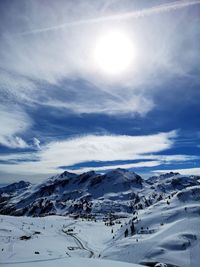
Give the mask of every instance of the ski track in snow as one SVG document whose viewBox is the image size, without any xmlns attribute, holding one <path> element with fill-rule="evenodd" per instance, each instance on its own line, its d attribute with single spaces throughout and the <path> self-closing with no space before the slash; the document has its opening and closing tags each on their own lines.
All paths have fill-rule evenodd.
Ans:
<svg viewBox="0 0 200 267">
<path fill-rule="evenodd" d="M 90 253 L 89 258 L 92 258 L 94 256 L 94 252 L 89 248 L 82 244 L 84 243 L 79 239 L 81 238 L 78 238 L 75 234 L 69 233 L 68 233 L 63 230 L 64 233 L 69 236 L 73 237 L 75 241 L 79 247 L 81 249 L 89 252 Z"/>
</svg>

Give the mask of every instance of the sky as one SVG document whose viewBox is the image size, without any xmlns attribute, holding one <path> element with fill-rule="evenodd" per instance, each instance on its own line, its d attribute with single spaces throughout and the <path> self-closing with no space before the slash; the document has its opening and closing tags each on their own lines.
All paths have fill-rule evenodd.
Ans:
<svg viewBox="0 0 200 267">
<path fill-rule="evenodd" d="M 92 170 L 103 172 L 119 167 L 129 169 L 145 176 L 149 176 L 168 171 L 177 171 L 183 174 L 200 175 L 200 27 L 200 0 L 181 0 L 177 1 L 155 0 L 87 0 L 83 1 L 25 0 L 0 1 L 0 184 L 8 183 L 24 179 L 36 183 L 47 177 L 66 170 L 80 173 Z M 117 33 L 121 38 L 112 38 Z"/>
</svg>

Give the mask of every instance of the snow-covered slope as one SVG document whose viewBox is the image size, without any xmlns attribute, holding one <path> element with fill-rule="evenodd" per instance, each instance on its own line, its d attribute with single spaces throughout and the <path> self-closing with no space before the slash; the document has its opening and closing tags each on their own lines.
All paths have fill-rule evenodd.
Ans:
<svg viewBox="0 0 200 267">
<path fill-rule="evenodd" d="M 36 267 L 34 266 L 41 267 L 56 267 L 54 266 L 64 267 L 68 266 L 73 267 L 113 267 L 111 266 L 120 267 L 142 267 L 141 265 L 135 264 L 130 264 L 123 262 L 115 262 L 108 260 L 100 261 L 102 260 L 94 259 L 84 259 L 76 258 L 64 259 L 63 258 L 59 259 L 45 260 L 29 262 L 21 263 L 15 263 L 15 266 L 18 267 Z M 6 264 L 6 266 L 11 267 L 13 267 L 13 264 Z"/>
<path fill-rule="evenodd" d="M 200 185 L 186 188 L 181 191 L 169 196 L 147 208 L 136 213 L 133 218 L 115 233 L 115 240 L 112 246 L 103 253 L 102 257 L 118 260 L 122 260 L 130 262 L 143 263 L 149 263 L 158 261 L 183 267 L 199 267 L 200 257 L 199 253 L 200 249 Z M 135 231 L 132 235 L 130 227 L 133 223 Z M 128 235 L 125 239 L 125 234 L 126 228 L 128 231 Z"/>
<path fill-rule="evenodd" d="M 169 173 L 164 175 L 152 177 L 145 181 L 135 173 L 120 169 L 116 169 L 103 175 L 91 172 L 78 175 L 66 172 L 60 175 L 52 177 L 37 185 L 28 185 L 23 188 L 7 189 L 1 192 L 1 213 L 21 215 L 30 215 L 18 217 L 0 215 L 0 260 L 6 266 L 18 262 L 18 266 L 38 266 L 46 264 L 57 266 L 68 265 L 76 267 L 81 266 L 120 266 L 125 267 L 124 263 L 107 262 L 106 259 L 139 264 L 147 266 L 188 267 L 199 267 L 200 257 L 200 187 L 199 176 L 183 176 L 177 173 Z M 49 214 L 59 214 L 64 216 L 43 216 Z M 87 258 L 96 258 L 95 261 L 85 259 Z M 76 256 L 77 260 L 71 259 Z"/>
<path fill-rule="evenodd" d="M 110 227 L 106 226 L 103 221 L 94 222 L 80 219 L 76 220 L 66 217 L 53 216 L 40 218 L 24 217 L 16 217 L 1 215 L 0 218 L 0 252 L 1 266 L 23 266 L 42 266 L 54 264 L 54 266 L 93 266 L 106 267 L 108 266 L 137 267 L 138 265 L 114 262 L 101 260 L 100 253 L 110 241 L 112 239 L 112 235 Z M 113 228 L 116 232 L 120 226 L 116 224 Z M 96 260 L 87 260 L 87 258 L 96 258 Z"/>
</svg>

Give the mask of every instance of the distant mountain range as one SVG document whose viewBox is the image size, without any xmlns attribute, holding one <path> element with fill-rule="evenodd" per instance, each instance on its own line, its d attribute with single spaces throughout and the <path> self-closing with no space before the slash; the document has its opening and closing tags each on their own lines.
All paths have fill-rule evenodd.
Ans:
<svg viewBox="0 0 200 267">
<path fill-rule="evenodd" d="M 105 174 L 99 174 L 93 171 L 87 172 L 79 175 L 72 173 L 66 171 L 59 175 L 54 176 L 37 185 L 32 185 L 31 183 L 22 181 L 0 188 L 0 214 L 22 216 L 22 215 L 33 216 L 41 216 L 57 214 L 62 215 L 72 214 L 78 216 L 83 216 L 103 214 L 114 213 L 133 213 L 137 210 L 150 206 L 168 196 L 180 193 L 186 188 L 194 186 L 200 186 L 200 176 L 185 176 L 172 172 L 158 176 L 151 177 L 145 180 L 136 173 L 123 169 L 118 168 Z"/>
</svg>

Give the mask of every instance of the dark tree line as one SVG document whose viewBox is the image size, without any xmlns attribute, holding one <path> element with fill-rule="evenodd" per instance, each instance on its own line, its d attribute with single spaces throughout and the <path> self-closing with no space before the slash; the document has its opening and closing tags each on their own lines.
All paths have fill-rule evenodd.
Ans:
<svg viewBox="0 0 200 267">
<path fill-rule="evenodd" d="M 135 226 L 133 222 L 133 220 L 130 226 L 130 233 L 132 237 L 136 232 Z M 127 227 L 124 233 L 124 236 L 127 237 L 129 233 L 129 231 Z"/>
</svg>

